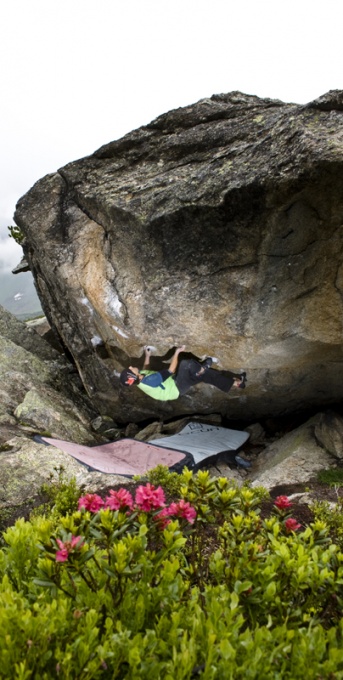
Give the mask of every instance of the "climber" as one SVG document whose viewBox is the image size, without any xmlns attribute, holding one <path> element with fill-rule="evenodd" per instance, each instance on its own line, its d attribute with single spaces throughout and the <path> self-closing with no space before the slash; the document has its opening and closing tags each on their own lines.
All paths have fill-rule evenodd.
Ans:
<svg viewBox="0 0 343 680">
<path fill-rule="evenodd" d="M 185 351 L 185 346 L 180 346 L 175 351 L 170 363 L 169 368 L 158 371 L 151 371 L 149 368 L 151 352 L 151 348 L 145 347 L 145 358 L 142 370 L 132 366 L 123 370 L 120 376 L 121 385 L 128 386 L 135 385 L 145 393 L 154 399 L 162 401 L 174 400 L 183 395 L 193 386 L 201 382 L 212 385 L 224 392 L 228 392 L 233 387 L 243 389 L 247 380 L 245 371 L 239 375 L 233 374 L 229 377 L 211 368 L 213 360 L 210 356 L 201 363 L 193 359 L 182 359 L 178 368 L 179 354 Z"/>
</svg>

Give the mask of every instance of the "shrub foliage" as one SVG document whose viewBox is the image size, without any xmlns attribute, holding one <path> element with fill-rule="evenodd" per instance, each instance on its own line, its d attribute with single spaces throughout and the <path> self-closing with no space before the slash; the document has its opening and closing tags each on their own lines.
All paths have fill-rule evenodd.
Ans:
<svg viewBox="0 0 343 680">
<path fill-rule="evenodd" d="M 180 479 L 180 497 L 168 505 L 162 488 L 149 483 L 139 486 L 134 497 L 126 489 L 112 490 L 105 499 L 95 494 L 86 494 L 79 499 L 77 510 L 56 519 L 56 515 L 34 516 L 29 523 L 21 519 L 4 533 L 4 546 L 0 554 L 0 677 L 24 680 L 35 678 L 91 679 L 102 678 L 165 680 L 274 678 L 281 679 L 343 678 L 342 619 L 343 554 L 329 536 L 326 524 L 318 519 L 309 528 L 301 527 L 291 516 L 291 505 L 286 497 L 279 497 L 269 518 L 261 519 L 260 506 L 266 492 L 262 489 L 238 488 L 225 478 L 211 478 L 207 472 L 192 473 L 185 469 Z"/>
</svg>

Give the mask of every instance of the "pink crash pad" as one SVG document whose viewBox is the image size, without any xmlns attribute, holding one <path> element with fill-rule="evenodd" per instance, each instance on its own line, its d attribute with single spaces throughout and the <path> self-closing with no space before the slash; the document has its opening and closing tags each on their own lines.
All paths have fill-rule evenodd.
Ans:
<svg viewBox="0 0 343 680">
<path fill-rule="evenodd" d="M 191 469 L 194 464 L 193 458 L 190 454 L 142 442 L 132 439 L 124 439 L 114 442 L 92 447 L 82 445 L 62 440 L 43 437 L 39 437 L 43 442 L 50 444 L 71 455 L 79 461 L 96 470 L 107 473 L 129 476 L 133 476 L 137 474 L 143 474 L 158 465 L 163 465 L 171 468 L 175 466 L 181 468 L 187 464 Z"/>
</svg>

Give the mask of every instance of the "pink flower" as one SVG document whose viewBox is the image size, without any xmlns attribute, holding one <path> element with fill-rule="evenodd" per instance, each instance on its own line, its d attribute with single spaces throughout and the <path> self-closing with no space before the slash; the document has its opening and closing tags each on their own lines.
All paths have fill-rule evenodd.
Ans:
<svg viewBox="0 0 343 680">
<path fill-rule="evenodd" d="M 148 482 L 145 486 L 139 486 L 136 491 L 135 497 L 135 501 L 138 508 L 143 511 L 148 511 L 157 509 L 163 507 L 165 503 L 165 497 L 163 489 L 160 486 L 156 488 Z"/>
<path fill-rule="evenodd" d="M 163 508 L 154 518 L 154 520 L 158 523 L 160 528 L 163 529 L 169 524 L 171 520 L 169 518 L 168 520 L 169 511 L 168 513 L 168 508 Z"/>
<path fill-rule="evenodd" d="M 112 510 L 127 509 L 133 510 L 133 499 L 130 493 L 126 489 L 122 488 L 117 491 L 111 489 L 109 492 L 109 496 L 106 497 L 105 502 L 105 507 L 109 508 Z"/>
<path fill-rule="evenodd" d="M 56 553 L 56 561 L 60 562 L 64 562 L 68 559 L 69 555 L 75 548 L 79 549 L 83 546 L 83 542 L 80 542 L 83 540 L 81 536 L 72 536 L 71 539 L 64 542 L 59 539 L 55 539 L 60 549 Z"/>
<path fill-rule="evenodd" d="M 191 506 L 189 502 L 184 501 L 184 499 L 182 499 L 176 503 L 174 502 L 169 506 L 168 511 L 169 516 L 174 516 L 186 519 L 190 523 L 194 523 L 197 514 L 195 509 Z"/>
<path fill-rule="evenodd" d="M 298 530 L 301 526 L 294 518 L 288 518 L 284 523 L 287 530 L 289 532 Z"/>
<path fill-rule="evenodd" d="M 78 502 L 78 509 L 84 508 L 89 511 L 95 513 L 99 511 L 104 504 L 104 502 L 101 497 L 96 494 L 87 494 L 80 498 Z"/>
<path fill-rule="evenodd" d="M 292 505 L 292 504 L 288 498 L 288 497 L 284 495 L 281 495 L 276 498 L 275 503 L 274 503 L 276 507 L 283 510 L 286 509 L 290 508 Z"/>
<path fill-rule="evenodd" d="M 61 562 L 67 561 L 69 553 L 67 548 L 63 543 L 63 542 L 58 539 L 57 538 L 57 542 L 60 548 L 60 550 L 56 552 L 56 561 Z"/>
</svg>

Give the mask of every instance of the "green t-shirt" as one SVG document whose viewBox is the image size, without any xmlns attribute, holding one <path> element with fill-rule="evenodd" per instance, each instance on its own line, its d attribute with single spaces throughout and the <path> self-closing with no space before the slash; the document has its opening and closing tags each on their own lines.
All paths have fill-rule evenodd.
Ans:
<svg viewBox="0 0 343 680">
<path fill-rule="evenodd" d="M 156 400 L 165 401 L 174 400 L 179 397 L 179 391 L 176 385 L 173 375 L 172 375 L 163 382 L 164 390 L 161 386 L 153 387 L 140 383 L 136 386 L 140 389 L 149 396 Z M 149 375 L 157 372 L 155 371 L 145 370 L 141 370 L 140 373 L 144 375 Z"/>
</svg>

